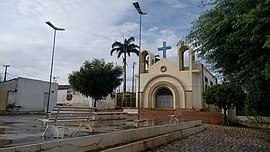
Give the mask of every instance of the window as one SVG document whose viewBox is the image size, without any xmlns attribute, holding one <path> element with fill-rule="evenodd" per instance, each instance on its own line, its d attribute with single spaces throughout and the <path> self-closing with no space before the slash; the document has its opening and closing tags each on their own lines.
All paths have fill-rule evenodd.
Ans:
<svg viewBox="0 0 270 152">
<path fill-rule="evenodd" d="M 205 77 L 205 82 L 208 83 L 208 79 L 209 78 Z"/>
<path fill-rule="evenodd" d="M 210 80 L 210 86 L 214 85 L 213 84 L 212 80 L 211 82 Z"/>
</svg>

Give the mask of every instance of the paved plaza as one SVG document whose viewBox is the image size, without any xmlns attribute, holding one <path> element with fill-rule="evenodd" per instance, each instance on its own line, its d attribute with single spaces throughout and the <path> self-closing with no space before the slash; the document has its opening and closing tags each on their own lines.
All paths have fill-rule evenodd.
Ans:
<svg viewBox="0 0 270 152">
<path fill-rule="evenodd" d="M 225 126 L 211 125 L 206 125 L 206 130 L 202 132 L 195 135 L 190 136 L 183 139 L 180 139 L 149 151 L 162 152 L 177 152 L 181 151 L 186 152 L 225 152 L 223 151 L 230 152 L 269 152 L 270 150 L 270 129 L 261 129 L 249 128 Z"/>
<path fill-rule="evenodd" d="M 51 137 L 46 139 L 41 136 L 44 131 L 46 126 L 41 121 L 37 121 L 37 119 L 44 119 L 46 115 L 42 114 L 22 114 L 18 115 L 0 115 L 0 149 L 2 148 L 37 143 L 54 140 L 58 140 Z M 78 126 L 68 126 L 70 132 L 69 136 L 65 136 L 64 138 L 72 138 L 80 136 L 90 135 L 103 133 L 117 131 L 127 129 L 127 126 L 133 122 L 133 115 L 132 117 L 128 117 L 128 119 L 122 120 L 95 121 L 93 125 L 95 131 L 90 133 L 88 132 L 84 132 L 85 128 L 83 126 L 81 133 L 77 135 Z"/>
<path fill-rule="evenodd" d="M 241 127 L 237 127 L 217 125 L 222 121 L 222 116 L 218 113 L 196 112 L 184 112 L 182 120 L 183 121 L 195 120 L 199 118 L 203 120 L 206 130 L 200 133 L 181 139 L 175 141 L 154 149 L 148 150 L 151 151 L 163 152 L 171 151 L 169 152 L 180 151 L 229 151 L 270 151 L 270 129 L 261 129 Z M 44 118 L 44 115 L 33 115 L 29 114 L 27 115 L 0 115 L 0 148 L 33 143 L 42 142 L 46 140 L 40 137 L 45 128 L 42 122 L 37 121 L 38 118 Z M 127 120 L 102 121 L 95 125 L 95 133 L 112 132 L 125 129 L 132 129 L 127 127 L 127 123 L 131 123 L 137 117 L 129 116 Z M 157 124 L 152 124 L 155 125 L 164 124 L 169 123 L 168 115 L 173 113 L 173 111 L 142 111 L 142 118 L 147 119 L 152 119 L 161 121 Z M 52 141 L 57 139 L 48 139 Z"/>
</svg>

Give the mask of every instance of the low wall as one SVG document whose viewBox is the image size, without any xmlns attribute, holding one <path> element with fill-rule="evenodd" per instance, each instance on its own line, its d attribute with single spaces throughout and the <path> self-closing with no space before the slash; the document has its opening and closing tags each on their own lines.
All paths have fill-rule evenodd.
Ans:
<svg viewBox="0 0 270 152">
<path fill-rule="evenodd" d="M 198 128 L 194 131 L 203 130 L 204 128 L 201 121 L 197 120 L 198 121 L 194 121 L 172 124 L 164 125 L 147 127 L 135 129 L 126 130 L 122 131 L 107 133 L 103 134 L 86 136 L 82 137 L 66 139 L 61 139 L 56 141 L 52 141 L 41 143 L 16 147 L 0 149 L 0 151 L 12 152 L 13 151 L 25 151 L 29 152 L 40 151 L 49 152 L 70 151 L 83 151 L 98 150 L 105 149 L 114 145 L 126 144 L 127 145 L 130 143 L 153 138 L 161 136 L 166 136 L 164 135 L 169 134 L 178 138 L 183 136 L 193 134 L 192 128 Z"/>
<path fill-rule="evenodd" d="M 127 115 L 127 113 L 125 112 L 94 112 L 93 119 L 94 120 L 117 120 L 126 119 Z"/>
<path fill-rule="evenodd" d="M 177 139 L 183 138 L 191 135 L 203 131 L 201 130 L 205 130 L 205 127 L 203 126 L 197 126 L 199 127 L 195 127 L 167 134 L 151 138 L 135 142 L 112 148 L 107 149 L 102 151 L 103 152 L 138 152 L 143 151 L 146 149 L 153 148 L 166 143 L 171 142 Z"/>
<path fill-rule="evenodd" d="M 242 122 L 246 121 L 250 121 L 248 117 L 246 116 L 237 116 L 236 113 L 236 108 L 232 109 L 229 109 L 227 112 L 227 119 L 234 122 L 238 122 L 241 121 L 239 122 L 243 121 Z M 262 119 L 266 122 L 270 122 L 270 117 L 265 116 L 260 118 Z M 253 116 L 248 116 L 252 119 L 255 119 L 255 117 Z"/>
</svg>

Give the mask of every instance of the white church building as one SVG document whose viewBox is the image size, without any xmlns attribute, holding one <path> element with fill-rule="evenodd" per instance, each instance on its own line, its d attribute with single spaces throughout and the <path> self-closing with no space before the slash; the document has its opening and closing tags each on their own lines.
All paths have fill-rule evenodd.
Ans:
<svg viewBox="0 0 270 152">
<path fill-rule="evenodd" d="M 137 81 L 141 84 L 137 84 L 139 91 L 137 90 L 137 104 L 140 97 L 140 107 L 147 109 L 175 109 L 179 108 L 184 109 L 193 109 L 197 111 L 216 111 L 218 108 L 212 105 L 209 105 L 204 102 L 202 94 L 209 86 L 217 84 L 217 79 L 205 68 L 203 64 L 199 63 L 195 63 L 195 58 L 193 50 L 187 45 L 183 45 L 177 50 L 177 54 L 178 62 L 176 63 L 166 59 L 166 46 L 165 48 L 166 42 L 163 43 L 163 48 L 159 48 L 159 50 L 163 50 L 163 58 L 156 62 L 155 54 L 147 50 L 142 51 L 140 55 L 140 81 L 137 76 Z M 184 66 L 184 52 L 188 51 L 188 66 Z"/>
</svg>

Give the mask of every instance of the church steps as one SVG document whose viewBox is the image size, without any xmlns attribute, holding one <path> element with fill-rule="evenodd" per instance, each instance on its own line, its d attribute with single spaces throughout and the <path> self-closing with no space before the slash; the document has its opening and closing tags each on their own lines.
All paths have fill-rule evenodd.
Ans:
<svg viewBox="0 0 270 152">
<path fill-rule="evenodd" d="M 156 147 L 173 141 L 179 139 L 195 134 L 204 130 L 205 130 L 205 127 L 203 126 L 196 126 L 191 128 L 180 130 L 182 131 L 177 131 L 162 135 L 157 136 L 134 142 L 118 146 L 101 151 L 104 152 L 125 152 L 129 151 L 134 152 L 145 151 L 143 150 L 151 149 Z"/>
</svg>

